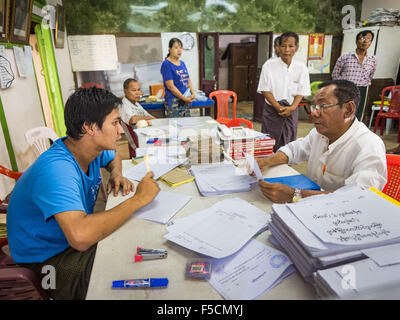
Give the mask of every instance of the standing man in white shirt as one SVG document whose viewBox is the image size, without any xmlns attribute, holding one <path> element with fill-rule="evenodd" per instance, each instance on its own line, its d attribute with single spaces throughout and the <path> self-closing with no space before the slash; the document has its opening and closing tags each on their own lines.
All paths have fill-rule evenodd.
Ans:
<svg viewBox="0 0 400 320">
<path fill-rule="evenodd" d="M 346 80 L 334 80 L 321 84 L 315 96 L 315 105 L 311 106 L 315 128 L 305 137 L 296 140 L 279 149 L 277 153 L 269 157 L 257 159 L 261 169 L 280 164 L 287 164 L 292 165 L 308 161 L 307 176 L 321 187 L 325 191 L 305 190 L 295 189 L 280 183 L 269 183 L 260 179 L 259 184 L 263 194 L 275 203 L 282 203 L 295 201 L 302 197 L 306 197 L 320 193 L 329 193 L 345 185 L 356 183 L 363 188 L 373 187 L 382 190 L 387 181 L 387 172 L 385 152 L 385 146 L 381 138 L 369 130 L 364 123 L 358 121 L 355 116 L 360 98 L 359 90 L 355 84 Z"/>
<path fill-rule="evenodd" d="M 293 32 L 284 32 L 279 39 L 279 58 L 267 60 L 263 65 L 257 92 L 264 95 L 265 103 L 263 113 L 262 132 L 270 135 L 275 141 L 274 152 L 282 146 L 296 139 L 297 133 L 298 111 L 298 105 L 301 101 L 303 97 L 311 95 L 309 74 L 307 67 L 302 63 L 292 59 L 298 49 L 299 43 L 299 38 L 297 34 Z"/>
<path fill-rule="evenodd" d="M 122 103 L 119 109 L 121 118 L 125 123 L 130 125 L 134 125 L 140 120 L 150 120 L 155 118 L 147 112 L 139 103 L 140 98 L 143 94 L 140 89 L 140 85 L 138 81 L 132 78 L 129 78 L 125 80 L 123 85 L 125 97 L 122 99 Z"/>
</svg>

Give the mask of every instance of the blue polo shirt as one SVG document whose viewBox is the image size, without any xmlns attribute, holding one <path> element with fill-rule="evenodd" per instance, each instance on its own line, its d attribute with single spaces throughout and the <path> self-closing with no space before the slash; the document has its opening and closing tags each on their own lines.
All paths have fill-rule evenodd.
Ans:
<svg viewBox="0 0 400 320">
<path fill-rule="evenodd" d="M 64 138 L 59 139 L 30 166 L 18 180 L 12 192 L 8 208 L 7 219 L 7 228 L 9 247 L 12 257 L 16 263 L 40 263 L 70 247 L 65 235 L 54 217 L 58 213 L 68 211 L 83 211 L 88 214 L 92 214 L 101 180 L 100 168 L 106 166 L 115 156 L 115 150 L 104 151 L 89 165 L 88 174 L 84 173 L 71 153 L 64 143 Z"/>
</svg>

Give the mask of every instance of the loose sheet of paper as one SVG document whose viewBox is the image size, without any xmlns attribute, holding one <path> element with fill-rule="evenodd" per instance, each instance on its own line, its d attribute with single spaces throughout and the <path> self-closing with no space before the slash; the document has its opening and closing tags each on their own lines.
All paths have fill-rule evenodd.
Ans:
<svg viewBox="0 0 400 320">
<path fill-rule="evenodd" d="M 218 292 L 226 299 L 233 300 L 248 300 L 257 298 L 260 295 L 278 284 L 285 278 L 295 271 L 291 261 L 285 254 L 252 238 L 240 251 L 231 257 L 223 259 L 214 259 L 212 273 L 209 282 L 214 288 Z"/>
<path fill-rule="evenodd" d="M 155 180 L 166 173 L 188 160 L 186 158 L 182 159 L 172 158 L 154 157 L 150 157 L 148 162 L 150 169 L 153 173 L 153 177 Z M 141 181 L 146 174 L 147 174 L 147 170 L 145 162 L 142 162 L 123 172 L 123 176 L 131 180 Z"/>
<path fill-rule="evenodd" d="M 259 166 L 257 162 L 254 157 L 250 154 L 246 153 L 244 153 L 246 159 L 251 169 L 254 173 L 256 176 L 258 180 L 263 180 L 263 176 Z"/>
<path fill-rule="evenodd" d="M 363 246 L 371 243 L 380 242 L 383 244 L 387 241 L 400 237 L 400 222 L 399 207 L 379 196 L 370 190 L 363 190 L 359 189 L 358 191 L 350 191 L 344 194 L 332 195 L 328 197 L 318 198 L 313 202 L 311 198 L 306 201 L 293 204 L 286 204 L 290 209 L 304 225 L 324 242 L 327 243 L 341 245 L 358 245 Z"/>
<path fill-rule="evenodd" d="M 192 197 L 188 195 L 183 194 L 179 194 L 160 191 L 152 202 L 144 207 L 138 210 L 134 215 L 136 217 L 164 224 L 169 220 L 190 201 Z"/>
<path fill-rule="evenodd" d="M 163 237 L 189 249 L 214 258 L 224 258 L 236 252 L 252 237 L 262 228 L 267 224 L 269 220 L 266 213 L 242 199 L 237 198 L 223 200 L 195 215 L 193 220 L 189 217 L 185 218 L 184 222 L 177 223 L 168 228 L 169 233 Z"/>
</svg>

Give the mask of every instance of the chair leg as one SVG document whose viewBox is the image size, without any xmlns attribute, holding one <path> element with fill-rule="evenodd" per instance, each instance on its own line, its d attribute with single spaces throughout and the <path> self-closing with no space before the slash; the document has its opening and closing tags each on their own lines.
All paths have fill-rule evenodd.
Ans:
<svg viewBox="0 0 400 320">
<path fill-rule="evenodd" d="M 383 134 L 386 122 L 383 118 L 384 121 L 381 121 L 380 132 L 381 137 Z"/>
<path fill-rule="evenodd" d="M 378 114 L 375 122 L 373 132 L 376 133 L 377 129 L 378 126 L 380 121 L 380 117 L 379 114 Z"/>
</svg>

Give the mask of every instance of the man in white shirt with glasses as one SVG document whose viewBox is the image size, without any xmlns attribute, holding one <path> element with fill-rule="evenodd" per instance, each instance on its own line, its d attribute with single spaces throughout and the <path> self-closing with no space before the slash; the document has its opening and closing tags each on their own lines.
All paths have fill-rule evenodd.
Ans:
<svg viewBox="0 0 400 320">
<path fill-rule="evenodd" d="M 306 137 L 297 139 L 280 148 L 273 156 L 257 159 L 259 165 L 262 170 L 268 167 L 280 164 L 294 165 L 307 161 L 308 163 L 306 175 L 321 187 L 323 191 L 295 189 L 280 183 L 269 183 L 260 179 L 259 183 L 262 193 L 274 203 L 283 203 L 295 201 L 300 198 L 322 193 L 329 193 L 345 185 L 356 183 L 363 188 L 373 187 L 382 190 L 387 181 L 387 173 L 385 151 L 385 146 L 381 138 L 372 132 L 361 122 L 355 116 L 359 102 L 360 94 L 356 85 L 346 80 L 334 80 L 321 84 L 314 100 L 315 104 L 311 108 L 315 126 Z"/>
</svg>

